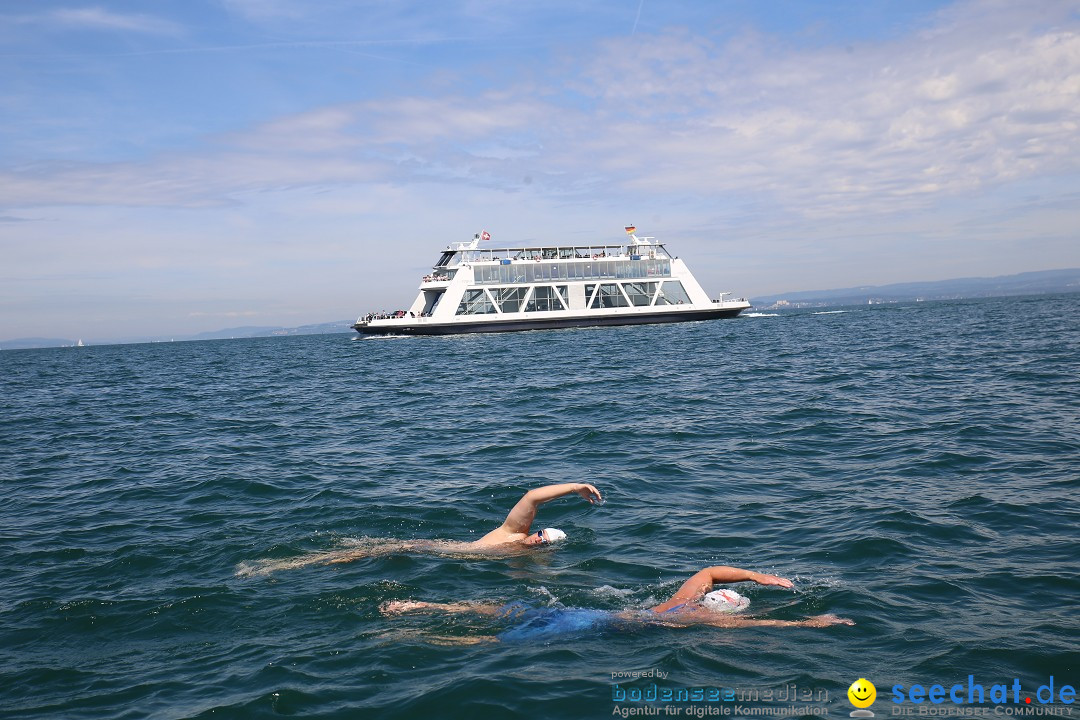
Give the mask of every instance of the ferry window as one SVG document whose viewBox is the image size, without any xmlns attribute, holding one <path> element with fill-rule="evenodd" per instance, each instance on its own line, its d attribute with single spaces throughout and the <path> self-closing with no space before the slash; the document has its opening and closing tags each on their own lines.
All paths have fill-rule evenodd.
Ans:
<svg viewBox="0 0 1080 720">
<path fill-rule="evenodd" d="M 627 260 L 589 259 L 580 262 L 546 263 L 531 262 L 508 265 L 475 265 L 473 269 L 475 284 L 503 284 L 540 282 L 556 280 L 577 280 L 655 278 L 670 277 L 670 261 L 657 259 Z"/>
<path fill-rule="evenodd" d="M 442 267 L 446 266 L 453 257 L 456 252 L 450 251 L 444 251 L 442 255 L 436 265 L 438 267 Z"/>
<path fill-rule="evenodd" d="M 526 304 L 525 308 L 525 312 L 544 311 L 564 310 L 564 305 L 559 295 L 554 287 L 548 286 L 536 286 L 533 291 L 533 295 Z"/>
<path fill-rule="evenodd" d="M 652 298 L 655 293 L 657 286 L 657 282 L 628 282 L 622 285 L 631 304 L 635 306 L 647 306 L 651 304 Z"/>
<path fill-rule="evenodd" d="M 457 315 L 483 314 L 497 313 L 497 311 L 487 294 L 483 289 L 466 290 L 457 310 Z"/>
<path fill-rule="evenodd" d="M 689 303 L 690 301 L 680 281 L 665 281 L 657 298 L 655 304 L 658 305 L 669 305 L 683 303 Z"/>
<path fill-rule="evenodd" d="M 595 284 L 586 284 L 584 287 L 584 291 L 586 302 L 586 307 L 591 307 L 593 297 L 596 286 Z"/>
<path fill-rule="evenodd" d="M 433 312 L 439 301 L 444 296 L 444 291 L 430 292 L 432 291 L 424 291 L 425 297 L 426 298 L 425 307 L 422 312 L 422 316 L 429 316 Z"/>
<path fill-rule="evenodd" d="M 503 313 L 514 312 L 519 312 L 522 303 L 529 288 L 521 287 L 511 287 L 509 288 L 499 288 L 492 291 L 496 301 L 501 309 Z"/>
<path fill-rule="evenodd" d="M 629 305 L 619 288 L 617 284 L 612 283 L 600 285 L 592 304 L 592 308 L 601 308 L 624 307 Z"/>
</svg>

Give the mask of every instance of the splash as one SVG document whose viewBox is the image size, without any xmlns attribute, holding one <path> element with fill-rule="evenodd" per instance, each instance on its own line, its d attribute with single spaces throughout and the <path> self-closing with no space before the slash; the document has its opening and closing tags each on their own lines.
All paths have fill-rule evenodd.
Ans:
<svg viewBox="0 0 1080 720">
<path fill-rule="evenodd" d="M 593 594 L 605 597 L 612 597 L 625 598 L 633 594 L 634 590 L 616 588 L 610 585 L 604 585 L 590 590 Z"/>
<path fill-rule="evenodd" d="M 544 586 L 540 586 L 538 587 L 528 587 L 527 589 L 531 592 L 539 594 L 547 598 L 547 606 L 554 606 L 559 604 L 559 598 L 550 591 Z"/>
</svg>

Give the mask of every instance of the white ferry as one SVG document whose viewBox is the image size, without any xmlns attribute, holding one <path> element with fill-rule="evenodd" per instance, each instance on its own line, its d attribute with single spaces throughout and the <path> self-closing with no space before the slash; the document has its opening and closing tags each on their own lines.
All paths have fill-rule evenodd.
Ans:
<svg viewBox="0 0 1080 720">
<path fill-rule="evenodd" d="M 629 242 L 618 245 L 548 245 L 522 248 L 480 249 L 479 244 L 491 240 L 487 231 L 477 234 L 471 242 L 448 245 L 430 273 L 422 278 L 418 296 L 407 310 L 369 314 L 359 318 L 352 327 L 363 335 L 437 335 L 478 332 L 499 332 L 551 328 L 679 322 L 734 317 L 751 305 L 744 299 L 710 299 L 681 259 L 674 257 L 651 237 L 637 237 L 635 227 L 626 227 Z"/>
</svg>

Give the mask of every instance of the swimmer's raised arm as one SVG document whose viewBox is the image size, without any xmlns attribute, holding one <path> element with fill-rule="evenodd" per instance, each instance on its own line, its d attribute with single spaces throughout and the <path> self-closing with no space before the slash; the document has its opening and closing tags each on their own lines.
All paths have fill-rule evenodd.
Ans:
<svg viewBox="0 0 1080 720">
<path fill-rule="evenodd" d="M 528 491 L 510 511 L 499 530 L 503 532 L 514 533 L 528 533 L 540 505 L 563 496 L 576 493 L 591 503 L 603 501 L 600 493 L 592 484 L 578 483 L 566 483 L 545 486 Z"/>
<path fill-rule="evenodd" d="M 764 585 L 770 585 L 789 588 L 794 584 L 788 579 L 744 569 L 725 566 L 712 566 L 699 571 L 684 583 L 671 599 L 651 609 L 656 612 L 662 612 L 679 605 L 700 600 L 705 594 L 712 590 L 714 584 L 729 583 L 752 581 Z"/>
<path fill-rule="evenodd" d="M 725 566 L 714 566 L 700 572 L 710 574 L 712 583 L 716 584 L 723 583 L 730 583 L 744 581 L 752 581 L 762 585 L 789 588 L 793 587 L 793 581 L 773 575 L 737 568 Z"/>
</svg>

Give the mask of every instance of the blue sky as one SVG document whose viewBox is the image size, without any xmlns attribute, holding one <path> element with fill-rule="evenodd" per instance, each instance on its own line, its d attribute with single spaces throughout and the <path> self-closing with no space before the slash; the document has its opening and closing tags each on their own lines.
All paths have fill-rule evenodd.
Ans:
<svg viewBox="0 0 1080 720">
<path fill-rule="evenodd" d="M 633 223 L 686 259 L 708 291 L 748 295 L 1080 266 L 1080 7 L 1074 2 L 806 2 L 786 1 L 608 2 L 181 0 L 82 3 L 41 1 L 0 4 L 0 339 L 27 336 L 109 338 L 191 332 L 241 325 L 299 325 L 405 306 L 442 247 L 487 228 L 496 244 L 620 241 L 624 224 Z"/>
</svg>

